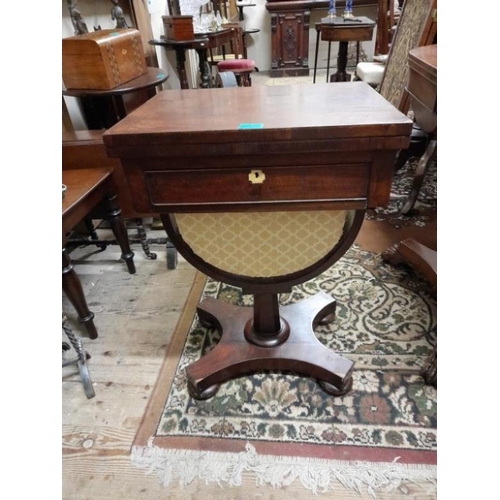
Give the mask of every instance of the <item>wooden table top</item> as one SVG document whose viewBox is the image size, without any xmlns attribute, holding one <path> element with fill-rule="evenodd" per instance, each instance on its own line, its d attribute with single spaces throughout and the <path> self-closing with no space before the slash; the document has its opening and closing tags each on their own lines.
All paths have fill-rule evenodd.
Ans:
<svg viewBox="0 0 500 500">
<path fill-rule="evenodd" d="M 357 16 L 353 19 L 345 18 L 337 16 L 332 18 L 328 17 L 322 18 L 321 21 L 316 23 L 316 29 L 329 28 L 336 29 L 334 28 L 349 27 L 358 27 L 375 26 L 375 21 L 365 16 Z"/>
<path fill-rule="evenodd" d="M 88 195 L 100 185 L 107 180 L 114 170 L 111 168 L 93 168 L 89 169 L 62 170 L 62 182 L 67 188 L 64 196 L 62 200 L 62 214 L 63 218 Z"/>
<path fill-rule="evenodd" d="M 435 84 L 437 84 L 437 43 L 432 45 L 418 47 L 409 51 L 408 63 L 410 68 L 414 68 L 418 71 L 430 81 Z"/>
<path fill-rule="evenodd" d="M 149 44 L 173 49 L 177 48 L 186 49 L 200 49 L 215 48 L 230 41 L 233 37 L 233 30 L 230 28 L 217 31 L 201 33 L 194 33 L 194 39 L 190 40 L 185 40 L 179 41 L 167 38 L 163 35 L 158 39 L 153 39 L 149 41 Z"/>
<path fill-rule="evenodd" d="M 380 138 L 379 142 L 399 136 L 407 138 L 413 122 L 364 82 L 345 82 L 347 83 L 281 86 L 264 86 L 210 89 L 199 92 L 188 90 L 167 90 L 160 93 L 104 133 L 103 138 L 109 153 L 113 149 L 113 156 L 131 148 L 139 146 L 153 147 L 160 144 L 199 143 L 227 143 L 276 142 L 302 140 L 330 140 L 336 138 Z"/>
</svg>

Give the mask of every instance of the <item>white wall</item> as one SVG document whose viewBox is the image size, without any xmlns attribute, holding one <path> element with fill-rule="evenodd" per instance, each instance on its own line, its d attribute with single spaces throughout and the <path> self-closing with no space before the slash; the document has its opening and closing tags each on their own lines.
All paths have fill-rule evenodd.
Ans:
<svg viewBox="0 0 500 500">
<path fill-rule="evenodd" d="M 247 36 L 248 53 L 248 57 L 256 61 L 256 65 L 260 71 L 270 71 L 271 67 L 271 26 L 270 15 L 266 8 L 266 0 L 252 0 L 256 5 L 243 8 L 245 22 L 245 27 L 249 29 L 252 28 L 260 29 L 259 33 Z"/>
</svg>

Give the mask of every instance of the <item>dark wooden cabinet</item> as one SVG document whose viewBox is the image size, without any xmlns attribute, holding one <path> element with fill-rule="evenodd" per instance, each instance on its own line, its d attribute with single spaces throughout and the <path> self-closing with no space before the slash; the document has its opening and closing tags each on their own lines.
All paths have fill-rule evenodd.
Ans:
<svg viewBox="0 0 500 500">
<path fill-rule="evenodd" d="M 325 10 L 325 16 L 329 4 L 329 0 L 266 0 L 266 8 L 269 13 L 271 22 L 271 77 L 296 76 L 309 75 L 309 63 L 308 59 L 309 45 L 309 30 L 310 14 L 312 10 L 319 9 Z M 362 7 L 377 5 L 379 0 L 360 0 L 354 4 L 355 14 L 357 8 Z M 342 14 L 346 1 L 339 0 L 336 4 L 337 13 Z"/>
<path fill-rule="evenodd" d="M 310 10 L 298 10 L 289 12 L 270 12 L 271 22 L 272 52 L 271 65 L 271 76 L 297 76 L 308 75 L 309 71 L 308 62 L 309 38 L 309 26 Z"/>
</svg>

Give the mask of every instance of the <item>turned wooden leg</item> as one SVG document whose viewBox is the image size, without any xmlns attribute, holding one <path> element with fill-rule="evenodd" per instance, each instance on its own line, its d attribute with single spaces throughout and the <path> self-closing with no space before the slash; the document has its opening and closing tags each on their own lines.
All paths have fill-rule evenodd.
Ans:
<svg viewBox="0 0 500 500">
<path fill-rule="evenodd" d="M 331 81 L 336 82 L 341 82 L 350 81 L 350 76 L 349 78 L 346 70 L 348 55 L 348 42 L 341 41 L 339 44 L 339 49 L 337 61 L 337 72 L 331 77 Z"/>
<path fill-rule="evenodd" d="M 317 28 L 316 32 L 316 36 L 315 53 L 314 63 L 313 78 L 313 83 L 316 83 L 317 65 L 318 56 L 319 42 L 320 32 Z"/>
<path fill-rule="evenodd" d="M 122 252 L 121 256 L 125 261 L 130 274 L 135 274 L 136 270 L 133 260 L 134 254 L 130 248 L 127 230 L 123 219 L 121 215 L 121 211 L 117 202 L 117 196 L 115 195 L 106 199 L 106 203 L 107 213 L 106 217 L 109 221 L 113 232 L 118 242 Z"/>
<path fill-rule="evenodd" d="M 180 83 L 180 89 L 189 89 L 189 85 L 186 72 L 185 65 L 186 58 L 185 54 L 185 50 L 182 48 L 175 48 L 176 60 L 176 67 Z"/>
<path fill-rule="evenodd" d="M 199 59 L 199 63 L 200 77 L 201 79 L 200 84 L 200 88 L 213 88 L 212 80 L 211 67 L 207 59 L 207 54 L 206 49 L 201 49 L 196 49 Z"/>
<path fill-rule="evenodd" d="M 139 238 L 141 246 L 147 258 L 152 260 L 156 260 L 157 254 L 150 251 L 150 248 L 148 243 L 147 234 L 144 227 L 142 218 L 136 218 L 135 221 L 137 229 L 137 235 Z"/>
<path fill-rule="evenodd" d="M 214 395 L 217 391 L 219 384 L 231 378 L 262 370 L 278 370 L 289 371 L 318 379 L 322 388 L 331 395 L 343 395 L 352 387 L 352 376 L 353 362 L 342 357 L 323 345 L 316 337 L 313 330 L 313 325 L 332 315 L 335 309 L 335 301 L 325 293 L 321 292 L 310 298 L 295 304 L 279 307 L 279 317 L 276 313 L 273 300 L 268 305 L 256 304 L 263 314 L 262 318 L 256 318 L 253 307 L 238 307 L 210 298 L 203 300 L 199 305 L 197 311 L 202 324 L 214 326 L 222 330 L 222 336 L 218 344 L 208 353 L 186 368 L 189 392 L 195 399 L 206 399 Z M 261 328 L 267 331 L 266 335 L 259 332 Z M 266 297 L 261 297 L 259 302 L 266 302 Z"/>
<path fill-rule="evenodd" d="M 98 334 L 95 326 L 93 322 L 94 314 L 89 310 L 80 280 L 74 269 L 69 256 L 63 247 L 62 254 L 62 285 L 63 291 L 74 307 L 77 312 L 79 322 L 84 325 L 91 339 L 97 338 Z"/>
<path fill-rule="evenodd" d="M 84 223 L 92 241 L 98 241 L 99 239 L 92 220 L 91 218 L 84 218 Z M 102 243 L 96 243 L 96 246 L 102 250 L 106 249 L 107 245 Z"/>
</svg>

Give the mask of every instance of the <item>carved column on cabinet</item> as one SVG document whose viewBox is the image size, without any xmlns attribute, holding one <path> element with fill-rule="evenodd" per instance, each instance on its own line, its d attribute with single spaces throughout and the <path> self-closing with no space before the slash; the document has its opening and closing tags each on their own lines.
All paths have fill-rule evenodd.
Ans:
<svg viewBox="0 0 500 500">
<path fill-rule="evenodd" d="M 303 76 L 309 74 L 308 60 L 309 40 L 309 28 L 310 10 L 300 10 L 302 11 L 278 12 L 270 12 L 271 22 L 272 55 L 271 62 L 271 77 L 292 76 Z"/>
</svg>

